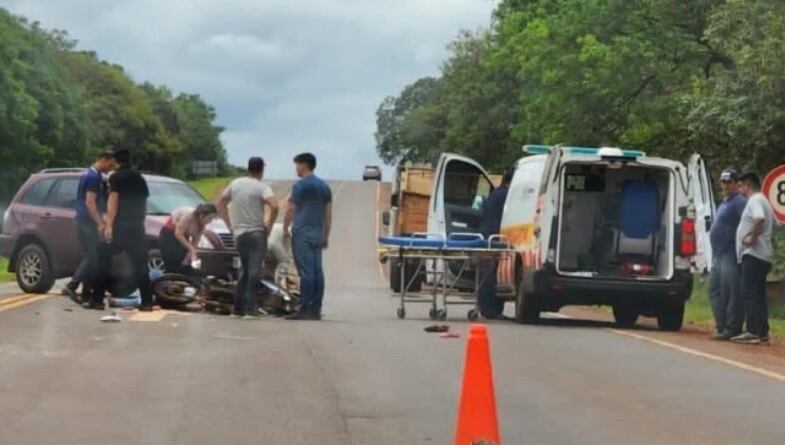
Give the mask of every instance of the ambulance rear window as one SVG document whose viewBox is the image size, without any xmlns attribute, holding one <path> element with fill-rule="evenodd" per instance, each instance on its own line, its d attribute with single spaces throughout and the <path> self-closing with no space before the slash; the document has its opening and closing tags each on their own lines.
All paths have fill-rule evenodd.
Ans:
<svg viewBox="0 0 785 445">
<path fill-rule="evenodd" d="M 603 192 L 605 189 L 605 181 L 603 176 L 598 174 L 584 173 L 567 173 L 565 179 L 566 191 L 579 192 Z"/>
</svg>

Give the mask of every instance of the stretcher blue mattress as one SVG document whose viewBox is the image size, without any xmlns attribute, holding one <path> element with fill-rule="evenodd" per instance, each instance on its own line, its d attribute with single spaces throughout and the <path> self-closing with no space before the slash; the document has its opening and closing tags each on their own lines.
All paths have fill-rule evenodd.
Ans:
<svg viewBox="0 0 785 445">
<path fill-rule="evenodd" d="M 378 239 L 380 244 L 388 246 L 403 247 L 426 248 L 467 249 L 483 249 L 489 247 L 486 240 L 477 238 L 463 239 L 447 239 L 415 237 L 399 236 L 383 236 Z M 493 249 L 507 249 L 508 245 L 500 242 L 494 241 L 490 247 Z"/>
</svg>

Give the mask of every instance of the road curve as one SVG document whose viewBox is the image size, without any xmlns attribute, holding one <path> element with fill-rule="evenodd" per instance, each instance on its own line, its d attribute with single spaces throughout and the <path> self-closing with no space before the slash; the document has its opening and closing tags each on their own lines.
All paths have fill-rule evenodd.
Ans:
<svg viewBox="0 0 785 445">
<path fill-rule="evenodd" d="M 422 332 L 427 324 L 427 306 L 410 306 L 408 320 L 396 320 L 395 305 L 376 264 L 377 183 L 333 182 L 335 223 L 330 248 L 325 255 L 328 289 L 323 323 L 273 321 L 241 322 L 210 315 L 168 315 L 159 321 L 126 321 L 115 325 L 101 324 L 96 313 L 74 309 L 65 299 L 53 298 L 0 314 L 0 417 L 3 421 L 2 444 L 215 444 L 441 444 L 452 443 L 466 332 L 465 310 L 453 310 L 449 324 L 464 335 L 460 340 L 444 339 Z M 751 372 L 610 332 L 598 324 L 556 319 L 543 326 L 522 326 L 509 323 L 489 324 L 502 435 L 504 444 L 780 444 L 785 436 L 785 384 Z"/>
</svg>

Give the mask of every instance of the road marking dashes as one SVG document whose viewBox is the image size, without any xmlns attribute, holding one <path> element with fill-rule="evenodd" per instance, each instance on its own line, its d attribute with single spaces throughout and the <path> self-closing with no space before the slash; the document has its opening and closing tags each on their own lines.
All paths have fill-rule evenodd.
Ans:
<svg viewBox="0 0 785 445">
<path fill-rule="evenodd" d="M 0 312 L 6 311 L 23 306 L 52 297 L 52 295 L 46 294 L 26 294 L 18 296 L 12 297 L 6 299 L 0 300 Z"/>
</svg>

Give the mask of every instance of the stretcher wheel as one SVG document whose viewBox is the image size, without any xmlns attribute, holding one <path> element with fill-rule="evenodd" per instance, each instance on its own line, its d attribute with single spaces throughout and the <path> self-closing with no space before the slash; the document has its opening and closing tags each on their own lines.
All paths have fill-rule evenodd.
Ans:
<svg viewBox="0 0 785 445">
<path fill-rule="evenodd" d="M 438 319 L 438 312 L 435 308 L 431 308 L 429 311 L 429 318 L 434 321 Z"/>
<path fill-rule="evenodd" d="M 445 310 L 438 310 L 437 312 L 437 316 L 438 320 L 443 321 L 445 321 L 447 318 L 447 311 Z"/>
<path fill-rule="evenodd" d="M 404 308 L 398 308 L 397 311 L 397 317 L 400 319 L 405 319 L 406 315 L 406 312 Z"/>
<path fill-rule="evenodd" d="M 479 317 L 479 313 L 476 309 L 472 309 L 468 311 L 467 316 L 468 320 L 471 321 L 476 321 Z"/>
</svg>

